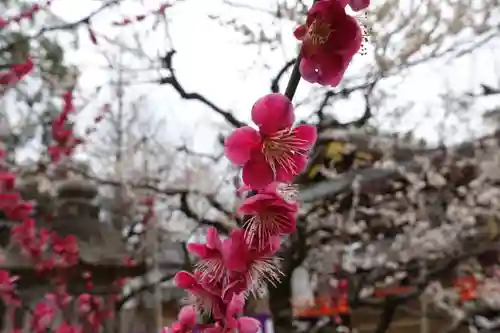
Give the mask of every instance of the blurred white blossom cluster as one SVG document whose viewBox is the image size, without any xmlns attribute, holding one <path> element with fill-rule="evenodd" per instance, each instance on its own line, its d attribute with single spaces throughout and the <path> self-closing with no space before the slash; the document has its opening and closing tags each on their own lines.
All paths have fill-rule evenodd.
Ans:
<svg viewBox="0 0 500 333">
<path fill-rule="evenodd" d="M 497 161 L 500 137 L 498 133 L 472 142 L 449 148 L 423 148 L 417 145 L 398 146 L 396 141 L 373 142 L 373 137 L 367 136 L 366 143 L 357 135 L 355 140 L 345 134 L 329 133 L 328 140 L 348 140 L 351 153 L 363 145 L 375 155 L 379 152 L 380 158 L 368 166 L 352 166 L 348 171 L 338 172 L 332 168 L 325 173 L 327 179 L 302 191 L 301 195 L 306 203 L 303 213 L 307 226 L 309 250 L 306 265 L 317 275 L 332 275 L 336 265 L 349 274 L 351 299 L 371 297 L 376 287 L 405 284 L 412 287 L 427 286 L 425 297 L 430 297 L 436 308 L 446 311 L 458 323 L 473 317 L 478 308 L 500 308 L 500 275 L 490 273 L 498 262 L 498 237 L 500 233 L 500 162 Z M 462 302 L 458 292 L 444 277 L 476 275 L 478 285 L 474 302 Z"/>
</svg>

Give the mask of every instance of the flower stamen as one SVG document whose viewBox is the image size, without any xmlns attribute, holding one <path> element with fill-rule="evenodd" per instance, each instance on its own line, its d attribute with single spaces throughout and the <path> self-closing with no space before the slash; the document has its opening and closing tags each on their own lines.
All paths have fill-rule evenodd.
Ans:
<svg viewBox="0 0 500 333">
<path fill-rule="evenodd" d="M 367 46 L 370 41 L 370 37 L 372 36 L 372 30 L 369 26 L 368 17 L 366 12 L 364 13 L 358 14 L 353 16 L 357 21 L 361 29 L 362 33 L 362 43 L 359 51 L 360 55 L 366 55 L 367 53 Z"/>
<path fill-rule="evenodd" d="M 223 278 L 225 273 L 225 269 L 223 261 L 219 258 L 211 258 L 209 259 L 205 259 L 195 264 L 196 271 L 200 273 L 202 278 L 206 278 L 212 282 L 217 281 L 221 281 Z"/>
<path fill-rule="evenodd" d="M 309 28 L 304 39 L 304 41 L 316 46 L 317 45 L 324 44 L 327 42 L 332 30 L 330 25 L 322 20 L 316 19 L 312 23 Z"/>
<path fill-rule="evenodd" d="M 281 214 L 267 214 L 263 215 L 257 215 L 253 216 L 246 221 L 243 226 L 245 230 L 244 236 L 247 244 L 251 244 L 256 236 L 258 241 L 257 246 L 258 250 L 263 250 L 268 244 L 268 240 L 274 235 L 279 235 L 281 230 L 285 229 L 290 223 L 289 219 L 285 216 Z"/>
<path fill-rule="evenodd" d="M 299 171 L 293 157 L 296 155 L 306 155 L 306 150 L 303 148 L 307 141 L 296 137 L 295 132 L 289 129 L 285 129 L 277 132 L 271 136 L 264 139 L 263 144 L 262 151 L 275 176 L 276 176 L 277 165 L 281 167 L 288 172 L 296 174 Z"/>
<path fill-rule="evenodd" d="M 276 260 L 280 258 L 270 257 L 261 257 L 252 264 L 250 268 L 249 277 L 251 283 L 247 293 L 257 296 L 262 294 L 266 288 L 268 283 L 275 287 L 280 282 L 281 278 L 284 274 L 279 268 L 276 264 Z"/>
</svg>

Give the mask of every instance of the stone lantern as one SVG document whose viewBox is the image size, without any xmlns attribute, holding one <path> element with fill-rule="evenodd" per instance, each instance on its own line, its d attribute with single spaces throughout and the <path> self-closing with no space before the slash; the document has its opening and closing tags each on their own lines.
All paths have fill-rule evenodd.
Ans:
<svg viewBox="0 0 500 333">
<path fill-rule="evenodd" d="M 99 227 L 99 208 L 95 202 L 98 191 L 96 186 L 86 180 L 73 178 L 59 181 L 56 192 L 55 207 L 55 215 L 52 228 L 62 235 L 74 234 L 81 240 L 88 240 L 95 232 Z"/>
</svg>

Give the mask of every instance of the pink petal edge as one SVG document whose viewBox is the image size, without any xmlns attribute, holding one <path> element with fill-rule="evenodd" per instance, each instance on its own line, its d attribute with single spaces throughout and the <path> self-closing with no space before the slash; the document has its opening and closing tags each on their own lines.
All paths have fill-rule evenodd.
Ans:
<svg viewBox="0 0 500 333">
<path fill-rule="evenodd" d="M 244 165 L 250 159 L 252 152 L 255 148 L 259 147 L 261 138 L 259 134 L 256 130 L 249 126 L 245 126 L 234 130 L 231 135 L 227 137 L 225 142 L 224 149 L 225 156 L 234 164 L 240 166 Z"/>
<path fill-rule="evenodd" d="M 267 135 L 272 134 L 282 129 L 289 128 L 292 126 L 295 120 L 295 116 L 293 106 L 290 100 L 285 96 L 278 93 L 269 94 L 259 99 L 253 106 L 251 111 L 252 121 L 259 127 L 259 131 Z"/>
</svg>

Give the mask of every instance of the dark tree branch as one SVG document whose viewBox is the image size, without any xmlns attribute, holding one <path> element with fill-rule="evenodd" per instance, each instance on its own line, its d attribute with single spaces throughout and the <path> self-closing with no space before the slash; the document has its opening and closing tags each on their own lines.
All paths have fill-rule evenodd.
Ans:
<svg viewBox="0 0 500 333">
<path fill-rule="evenodd" d="M 183 98 L 189 100 L 196 100 L 204 104 L 220 115 L 230 124 L 234 127 L 241 127 L 246 125 L 245 123 L 240 121 L 233 115 L 228 111 L 226 111 L 219 107 L 209 100 L 204 96 L 198 93 L 187 92 L 177 79 L 172 63 L 172 58 L 176 51 L 174 50 L 168 52 L 166 56 L 161 60 L 163 60 L 163 64 L 170 72 L 170 76 L 159 79 L 158 83 L 171 85 L 179 94 Z"/>
<path fill-rule="evenodd" d="M 485 96 L 500 94 L 500 89 L 498 88 L 494 88 L 490 86 L 485 84 L 481 84 L 482 94 L 480 95 Z"/>
<path fill-rule="evenodd" d="M 351 307 L 355 307 L 359 304 L 360 300 L 360 293 L 363 288 L 364 287 L 368 277 L 369 273 L 365 272 L 366 273 L 362 273 L 358 280 L 355 284 L 353 283 L 349 284 L 349 290 L 348 297 L 349 303 Z M 354 278 L 353 281 L 355 280 Z"/>
<path fill-rule="evenodd" d="M 182 245 L 182 249 L 184 257 L 184 265 L 183 269 L 187 271 L 191 270 L 193 266 L 193 264 L 191 261 L 187 245 L 187 242 L 183 242 Z"/>
<path fill-rule="evenodd" d="M 283 76 L 288 70 L 289 68 L 295 64 L 296 60 L 297 59 L 293 59 L 289 61 L 288 61 L 280 70 L 276 76 L 271 82 L 271 91 L 274 93 L 278 93 L 280 89 L 279 86 L 280 81 Z"/>
<path fill-rule="evenodd" d="M 365 126 L 372 116 L 369 97 L 373 91 L 378 79 L 375 79 L 370 82 L 355 86 L 341 89 L 336 91 L 332 90 L 326 91 L 318 108 L 315 112 L 319 119 L 318 130 L 320 131 L 329 128 L 346 128 L 352 126 L 359 128 Z M 360 118 L 350 122 L 345 123 L 341 123 L 331 115 L 325 115 L 325 108 L 330 105 L 333 98 L 347 98 L 354 92 L 359 90 L 365 90 L 364 96 L 365 100 L 365 108 L 364 112 Z"/>
<path fill-rule="evenodd" d="M 364 94 L 365 104 L 365 109 L 363 115 L 358 119 L 350 123 L 349 125 L 353 125 L 355 127 L 360 128 L 366 125 L 373 115 L 371 111 L 370 96 L 374 89 L 377 82 L 378 81 L 374 81 L 373 84 L 368 87 Z"/>
<path fill-rule="evenodd" d="M 135 289 L 122 297 L 117 303 L 115 307 L 117 311 L 122 308 L 125 303 L 130 300 L 136 297 L 141 293 L 149 291 L 153 291 L 155 286 L 164 282 L 170 281 L 176 274 L 167 274 L 159 279 L 159 280 L 153 283 L 143 285 Z M 192 267 L 192 265 L 187 248 L 187 245 L 184 241 L 182 244 L 182 249 L 184 256 L 184 263 L 182 269 L 189 271 Z"/>
<path fill-rule="evenodd" d="M 358 169 L 351 170 L 342 174 L 338 178 L 323 181 L 300 191 L 299 195 L 300 201 L 312 202 L 320 199 L 331 198 L 343 193 L 349 193 L 352 189 L 352 183 L 356 177 L 359 177 L 361 188 L 375 187 L 379 184 L 383 184 L 388 181 L 398 179 L 402 175 L 395 169 L 372 167 L 374 168 Z M 477 145 L 492 139 L 500 142 L 500 130 L 493 134 L 485 136 L 479 139 L 472 141 L 463 143 L 453 147 L 448 148 L 447 151 L 452 151 L 458 156 L 467 156 L 475 151 Z M 416 149 L 411 150 L 410 160 L 405 156 L 395 162 L 399 162 L 399 168 L 411 171 L 419 167 L 411 157 L 414 154 L 418 154 L 425 155 L 430 158 L 436 157 L 443 154 L 443 147 L 436 148 Z"/>
<path fill-rule="evenodd" d="M 2 48 L 0 48 L 0 53 L 6 52 L 10 49 L 16 44 L 25 42 L 32 39 L 36 39 L 42 36 L 47 32 L 64 31 L 72 30 L 81 25 L 86 24 L 86 25 L 90 24 L 91 19 L 108 8 L 119 3 L 124 0 L 112 0 L 105 3 L 97 9 L 92 12 L 88 15 L 76 21 L 58 25 L 48 27 L 44 27 L 32 36 L 27 36 L 16 40 L 8 44 Z"/>
<path fill-rule="evenodd" d="M 301 73 L 300 75 L 299 67 L 301 59 L 301 55 L 299 54 L 296 60 L 288 83 L 284 95 L 290 99 L 290 101 L 292 101 L 299 83 L 301 78 Z"/>
<path fill-rule="evenodd" d="M 318 116 L 320 124 L 323 122 L 324 122 L 325 116 L 324 109 L 325 109 L 327 105 L 329 105 L 330 100 L 334 95 L 332 91 L 327 91 L 324 96 L 323 100 L 320 105 L 317 111 L 316 112 Z M 338 123 L 336 120 L 334 121 L 337 123 Z"/>
<path fill-rule="evenodd" d="M 224 214 L 229 218 L 236 218 L 234 213 L 230 211 L 223 207 L 221 203 L 212 196 L 210 195 L 208 196 L 206 196 L 207 201 L 211 204 L 211 206 Z"/>
<path fill-rule="evenodd" d="M 200 192 L 200 191 L 188 189 L 164 188 L 149 184 L 139 183 L 141 184 L 130 184 L 131 188 L 138 189 L 147 190 L 152 192 L 158 194 L 169 196 L 182 195 L 180 196 L 194 195 L 198 195 L 204 197 L 212 207 L 216 209 L 224 214 L 228 217 L 233 218 L 233 213 L 224 208 L 220 202 L 215 198 L 214 194 Z M 109 180 L 94 176 L 82 170 L 75 168 L 71 168 L 71 171 L 77 173 L 87 179 L 94 181 L 100 185 L 119 186 L 124 186 L 119 181 Z"/>
<path fill-rule="evenodd" d="M 192 156 L 198 156 L 196 157 L 206 158 L 216 162 L 220 161 L 220 160 L 224 155 L 225 154 L 220 154 L 216 156 L 209 154 L 195 152 L 189 149 L 187 146 L 183 145 L 183 146 L 178 147 L 177 146 L 176 151 L 185 153 Z"/>
<path fill-rule="evenodd" d="M 308 247 L 307 244 L 306 225 L 306 221 L 302 218 L 298 218 L 296 225 L 296 238 L 293 243 L 292 250 L 292 261 L 290 265 L 293 269 L 289 273 L 291 274 L 296 267 L 300 266 L 307 256 Z"/>
<path fill-rule="evenodd" d="M 143 292 L 152 291 L 156 284 L 157 284 L 171 280 L 174 276 L 174 274 L 170 274 L 162 277 L 157 281 L 155 283 L 149 284 L 144 285 L 138 288 L 137 288 L 126 295 L 124 295 L 121 299 L 116 302 L 115 308 L 117 311 L 121 309 L 124 304 L 130 300 L 136 297 Z"/>
<path fill-rule="evenodd" d="M 310 202 L 329 197 L 334 197 L 342 193 L 347 193 L 352 190 L 352 183 L 357 175 L 358 177 L 359 175 L 362 186 L 371 182 L 389 180 L 398 174 L 396 170 L 377 168 L 372 168 L 368 169 L 353 170 L 341 175 L 341 176 L 336 179 L 329 180 L 312 186 L 304 190 L 299 193 L 300 200 Z"/>
<path fill-rule="evenodd" d="M 191 208 L 187 200 L 188 196 L 187 192 L 180 195 L 180 211 L 184 213 L 187 217 L 194 220 L 201 225 L 209 226 L 211 227 L 215 227 L 219 233 L 227 235 L 230 233 L 231 229 L 230 227 L 218 221 L 211 220 L 198 216 Z"/>
<path fill-rule="evenodd" d="M 129 184 L 132 188 L 139 189 L 148 190 L 154 193 L 159 194 L 168 195 L 166 196 L 185 194 L 191 194 L 203 196 L 207 196 L 211 194 L 209 194 L 194 190 L 185 189 L 179 188 L 163 188 L 153 185 L 141 183 L 135 184 Z M 68 168 L 73 172 L 78 174 L 86 179 L 93 181 L 101 185 L 118 186 L 123 186 L 123 183 L 114 180 L 104 179 L 93 175 L 77 168 L 72 168 Z"/>
<path fill-rule="evenodd" d="M 324 94 L 323 99 L 316 112 L 315 112 L 318 117 L 318 131 L 322 132 L 321 131 L 328 128 L 341 128 L 345 126 L 338 121 L 333 115 L 329 114 L 327 115 L 325 112 L 326 107 L 330 105 L 331 100 L 336 94 L 332 91 L 328 91 Z"/>
<path fill-rule="evenodd" d="M 373 78 L 371 80 L 361 84 L 349 87 L 347 87 L 337 90 L 333 91 L 333 96 L 337 96 L 341 98 L 347 98 L 353 93 L 360 90 L 364 90 L 372 87 L 381 79 L 379 78 Z"/>
<path fill-rule="evenodd" d="M 457 265 L 459 261 L 455 260 L 451 260 L 445 265 L 440 268 L 435 270 L 427 275 L 418 283 L 417 282 L 416 290 L 406 295 L 398 296 L 390 296 L 385 299 L 382 313 L 380 317 L 379 322 L 376 329 L 374 333 L 385 333 L 389 329 L 392 322 L 395 314 L 398 307 L 399 306 L 414 298 L 419 296 L 423 291 L 430 281 L 436 278 L 444 272 L 446 272 L 452 269 Z"/>
<path fill-rule="evenodd" d="M 389 297 L 385 300 L 382 313 L 380 316 L 376 329 L 374 333 L 385 333 L 389 328 L 394 318 L 397 308 L 401 303 L 401 302 L 395 300 Z"/>
</svg>

